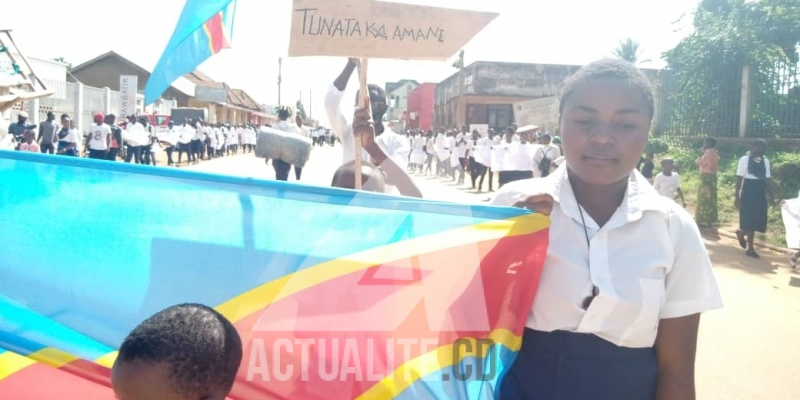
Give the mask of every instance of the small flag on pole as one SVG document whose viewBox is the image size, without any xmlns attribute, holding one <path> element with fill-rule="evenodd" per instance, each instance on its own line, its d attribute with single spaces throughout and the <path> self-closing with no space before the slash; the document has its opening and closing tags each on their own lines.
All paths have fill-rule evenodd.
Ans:
<svg viewBox="0 0 800 400">
<path fill-rule="evenodd" d="M 197 67 L 209 58 L 224 49 L 230 48 L 233 29 L 233 24 L 236 5 L 236 0 L 187 0 L 171 39 L 147 82 L 145 90 L 145 103 L 149 105 L 156 101 L 176 79 L 197 69 Z"/>
</svg>

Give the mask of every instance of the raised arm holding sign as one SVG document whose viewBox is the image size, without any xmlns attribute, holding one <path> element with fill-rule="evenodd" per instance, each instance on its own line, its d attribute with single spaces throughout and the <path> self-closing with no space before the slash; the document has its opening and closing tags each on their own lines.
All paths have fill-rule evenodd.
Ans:
<svg viewBox="0 0 800 400">
<path fill-rule="evenodd" d="M 396 187 L 401 196 L 421 197 L 421 193 L 405 171 L 408 155 L 410 150 L 405 140 L 399 135 L 383 125 L 382 118 L 387 109 L 386 96 L 382 88 L 376 85 L 367 85 L 367 91 L 360 89 L 358 93 L 368 93 L 364 98 L 357 97 L 357 108 L 351 126 L 339 107 L 348 82 L 360 62 L 355 59 L 349 59 L 347 64 L 328 92 L 325 101 L 325 107 L 332 130 L 343 143 L 343 164 L 356 161 L 355 171 L 361 171 L 359 164 L 361 159 L 370 160 L 386 174 L 387 183 Z M 360 175 L 356 174 L 356 189 L 360 189 L 358 179 Z"/>
<path fill-rule="evenodd" d="M 380 87 L 366 84 L 367 58 L 380 58 L 446 60 L 461 48 L 476 34 L 495 18 L 497 14 L 364 0 L 294 0 L 289 56 L 332 56 L 361 57 L 360 81 L 361 85 L 359 93 L 368 93 L 369 97 L 357 100 L 361 110 L 356 113 L 352 129 L 339 109 L 342 95 L 348 81 L 359 62 L 352 58 L 327 95 L 325 105 L 332 129 L 339 137 L 344 147 L 344 163 L 354 160 L 359 171 L 361 157 L 368 156 L 386 173 L 388 182 L 396 187 L 402 195 L 421 197 L 419 190 L 405 171 L 410 149 L 405 140 L 382 125 L 381 118 L 386 110 L 386 95 Z M 365 122 L 366 101 L 370 103 L 374 124 Z M 356 174 L 356 189 L 360 189 L 360 176 Z M 370 134 L 371 129 L 378 138 Z M 361 140 L 354 140 L 356 134 Z"/>
</svg>

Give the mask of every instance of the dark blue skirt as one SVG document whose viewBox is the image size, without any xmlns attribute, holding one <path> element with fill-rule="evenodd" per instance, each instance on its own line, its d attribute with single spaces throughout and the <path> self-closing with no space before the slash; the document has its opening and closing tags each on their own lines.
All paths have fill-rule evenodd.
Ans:
<svg viewBox="0 0 800 400">
<path fill-rule="evenodd" d="M 750 232 L 766 232 L 768 216 L 768 205 L 766 195 L 766 181 L 762 179 L 743 179 L 740 202 L 739 213 L 739 220 L 740 230 Z"/>
<path fill-rule="evenodd" d="M 522 346 L 512 367 L 504 378 L 501 385 L 500 400 L 651 400 L 655 398 L 657 375 L 657 363 L 654 348 L 639 349 L 619 347 L 594 335 L 559 331 L 548 333 L 525 329 Z"/>
</svg>

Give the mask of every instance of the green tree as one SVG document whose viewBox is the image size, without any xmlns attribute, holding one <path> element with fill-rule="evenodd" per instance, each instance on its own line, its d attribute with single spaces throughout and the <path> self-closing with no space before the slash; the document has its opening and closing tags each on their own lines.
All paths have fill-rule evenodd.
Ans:
<svg viewBox="0 0 800 400">
<path fill-rule="evenodd" d="M 695 134 L 733 135 L 738 131 L 743 66 L 749 66 L 751 73 L 752 93 L 767 102 L 772 101 L 786 105 L 790 99 L 781 92 L 786 90 L 776 81 L 779 70 L 786 67 L 796 72 L 798 57 L 796 46 L 800 41 L 800 9 L 797 5 L 797 0 L 702 0 L 693 17 L 694 32 L 685 38 L 674 48 L 663 55 L 669 67 L 663 83 L 669 83 L 668 101 L 673 104 L 663 118 L 667 124 L 675 124 L 679 122 L 683 130 L 691 130 Z M 757 130 L 767 124 L 790 123 L 773 115 L 768 115 L 763 103 L 754 108 L 753 127 Z M 800 107 L 800 102 L 796 102 L 789 107 Z M 798 114 L 775 111 L 776 114 Z"/>
<path fill-rule="evenodd" d="M 632 63 L 637 65 L 642 54 L 642 50 L 639 43 L 631 38 L 628 38 L 619 42 L 618 47 L 613 50 L 613 55 L 618 58 Z"/>
<path fill-rule="evenodd" d="M 307 118 L 307 115 L 303 104 L 299 99 L 296 104 L 296 115 L 300 116 L 300 117 L 304 122 Z"/>
</svg>

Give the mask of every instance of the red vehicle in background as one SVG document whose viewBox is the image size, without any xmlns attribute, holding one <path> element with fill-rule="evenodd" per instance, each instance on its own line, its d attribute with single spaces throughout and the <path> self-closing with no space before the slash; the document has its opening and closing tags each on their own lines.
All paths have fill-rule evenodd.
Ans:
<svg viewBox="0 0 800 400">
<path fill-rule="evenodd" d="M 152 114 L 150 115 L 138 115 L 136 119 L 146 118 L 151 125 L 155 128 L 156 133 L 166 132 L 168 129 L 168 125 L 171 120 L 171 116 L 165 115 Z M 127 124 L 127 118 L 117 119 L 117 125 L 124 129 Z"/>
<path fill-rule="evenodd" d="M 168 131 L 168 125 L 171 120 L 171 115 L 164 115 L 152 114 L 150 115 L 141 115 L 140 118 L 147 118 L 150 124 L 153 125 L 158 133 Z"/>
</svg>

